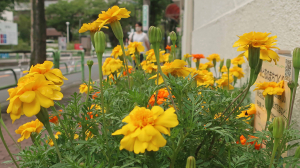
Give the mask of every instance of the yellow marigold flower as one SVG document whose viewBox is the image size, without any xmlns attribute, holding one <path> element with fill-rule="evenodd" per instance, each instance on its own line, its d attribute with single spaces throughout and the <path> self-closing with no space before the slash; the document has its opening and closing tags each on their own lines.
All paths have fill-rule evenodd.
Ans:
<svg viewBox="0 0 300 168">
<path fill-rule="evenodd" d="M 13 123 L 15 120 L 20 118 L 20 116 L 25 114 L 28 117 L 32 117 L 40 112 L 40 107 L 48 108 L 54 105 L 53 100 L 62 100 L 63 95 L 60 91 L 61 88 L 57 85 L 56 85 L 51 81 L 46 80 L 45 76 L 41 74 L 35 74 L 31 75 L 27 75 L 19 79 L 17 87 L 8 90 L 9 94 L 9 98 L 6 100 L 11 100 L 7 109 L 7 113 L 9 113 Z"/>
<path fill-rule="evenodd" d="M 143 45 L 142 46 L 142 42 L 131 42 L 128 46 L 129 55 L 130 54 L 135 54 L 136 51 L 139 53 L 143 52 L 145 49 Z"/>
<path fill-rule="evenodd" d="M 279 48 L 274 46 L 276 41 L 277 36 L 275 36 L 267 37 L 272 33 L 253 32 L 249 32 L 251 33 L 246 33 L 241 36 L 240 35 L 240 39 L 234 43 L 233 47 L 238 47 L 237 51 L 246 51 L 238 56 L 242 56 L 244 55 L 248 60 L 248 51 L 249 45 L 254 46 L 252 47 L 260 48 L 260 59 L 270 62 L 271 62 L 273 59 L 276 65 L 278 60 L 279 62 L 279 57 L 277 53 L 274 51 L 270 49 L 274 48 L 279 49 Z"/>
<path fill-rule="evenodd" d="M 187 63 L 186 62 L 182 60 L 177 59 L 170 63 L 166 63 L 161 67 L 164 74 L 168 76 L 170 74 L 177 77 L 186 77 L 190 74 L 192 70 L 189 68 L 185 67 L 185 66 Z M 159 84 L 163 83 L 163 79 L 161 75 L 159 75 L 159 79 L 158 84 Z M 148 79 L 157 79 L 157 75 L 155 75 Z"/>
<path fill-rule="evenodd" d="M 69 80 L 65 77 L 64 77 L 60 69 L 54 68 L 56 69 L 51 69 L 53 66 L 53 62 L 49 61 L 46 61 L 42 64 L 36 64 L 35 66 L 31 66 L 30 70 L 28 71 L 24 71 L 24 73 L 29 72 L 29 75 L 38 74 L 43 74 L 46 78 L 47 80 L 51 81 L 55 84 L 60 86 L 64 84 L 63 80 Z"/>
<path fill-rule="evenodd" d="M 248 110 L 242 111 L 238 116 L 237 114 L 237 118 L 247 117 L 251 115 L 256 114 L 256 111 L 255 104 L 252 104 L 251 102 L 250 107 Z"/>
<path fill-rule="evenodd" d="M 147 73 L 151 73 L 157 71 L 157 65 L 156 65 L 153 63 L 147 63 L 147 61 L 143 61 L 141 64 L 143 70 Z"/>
<path fill-rule="evenodd" d="M 153 106 L 151 110 L 144 107 L 140 107 L 136 106 L 130 113 L 130 114 L 121 121 L 128 123 L 120 129 L 111 134 L 114 135 L 119 135 L 123 134 L 124 136 L 120 143 L 120 150 L 125 149 L 129 151 L 134 151 L 136 154 L 145 152 L 145 150 L 150 151 L 158 151 L 160 147 L 166 146 L 166 141 L 161 133 L 165 134 L 170 136 L 170 129 L 178 125 L 179 123 L 174 108 L 170 108 L 165 111 L 161 107 L 157 106 Z"/>
<path fill-rule="evenodd" d="M 88 85 L 85 83 L 84 83 L 80 85 L 79 88 L 80 93 L 86 93 L 87 95 L 88 89 Z M 94 83 L 90 83 L 90 87 L 89 90 L 92 91 L 93 91 L 93 89 L 92 84 Z"/>
<path fill-rule="evenodd" d="M 146 56 L 146 61 L 151 62 L 156 62 L 156 59 L 155 54 L 153 49 L 151 49 L 147 51 L 146 54 L 147 58 Z M 160 60 L 161 64 L 163 62 L 167 62 L 169 61 L 169 57 L 170 53 L 165 53 L 164 49 L 163 51 L 161 51 L 159 52 L 160 56 Z"/>
<path fill-rule="evenodd" d="M 54 143 L 52 139 L 50 138 L 48 143 L 50 146 L 54 146 Z M 61 135 L 61 132 L 58 131 L 58 132 L 54 135 L 56 140 L 57 139 L 59 138 L 58 135 Z M 75 138 L 74 137 L 74 139 L 75 139 Z M 47 142 L 47 141 L 46 140 L 46 142 Z"/>
<path fill-rule="evenodd" d="M 79 29 L 79 33 L 83 33 L 87 31 L 94 32 L 95 32 L 99 30 L 100 23 L 95 21 L 91 23 L 83 23 L 82 27 Z"/>
<path fill-rule="evenodd" d="M 122 49 L 120 45 L 118 45 L 115 47 L 114 48 L 112 51 L 111 56 L 115 56 L 114 57 L 116 60 L 119 56 L 123 56 L 123 54 Z"/>
<path fill-rule="evenodd" d="M 245 63 L 244 57 L 243 57 L 237 56 L 239 57 L 236 57 L 232 59 L 231 58 L 231 63 L 236 66 L 239 65 L 243 65 L 241 64 Z"/>
<path fill-rule="evenodd" d="M 214 54 L 216 53 L 212 54 L 207 57 L 206 58 L 210 61 L 216 60 L 216 62 L 219 62 L 221 60 L 219 54 Z"/>
<path fill-rule="evenodd" d="M 100 28 L 101 27 L 106 24 L 110 24 L 111 23 L 122 19 L 123 18 L 127 18 L 131 16 L 128 14 L 132 13 L 125 8 L 120 8 L 117 6 L 112 6 L 114 7 L 110 8 L 106 11 L 102 11 L 102 13 L 98 15 L 97 23 L 98 22 L 102 23 L 100 24 Z"/>
<path fill-rule="evenodd" d="M 233 78 L 230 74 L 229 77 L 229 84 L 228 81 L 228 74 L 224 73 L 221 78 L 222 79 L 217 80 L 216 82 L 218 85 L 220 87 L 224 89 L 224 88 L 228 88 L 229 85 L 229 90 L 235 89 L 234 88 L 230 83 L 234 82 L 233 81 Z"/>
<path fill-rule="evenodd" d="M 88 141 L 86 140 L 90 139 L 94 137 L 94 133 L 93 135 L 92 132 L 88 130 L 85 132 L 86 136 L 85 140 Z"/>
<path fill-rule="evenodd" d="M 106 58 L 106 59 L 102 67 L 103 71 L 103 75 L 110 75 L 112 73 L 119 71 L 120 68 L 123 67 L 123 62 L 121 60 L 112 58 Z"/>
<path fill-rule="evenodd" d="M 233 66 L 235 67 L 229 69 L 230 74 L 234 75 L 233 76 L 237 77 L 237 79 L 239 79 L 245 76 L 244 75 L 243 69 L 237 66 Z"/>
<path fill-rule="evenodd" d="M 204 70 L 214 67 L 213 63 L 210 61 L 211 62 L 207 62 L 203 64 L 204 63 L 200 63 L 199 68 L 200 70 Z"/>
<path fill-rule="evenodd" d="M 189 54 L 185 54 L 184 57 L 185 58 L 189 58 L 193 56 Z"/>
<path fill-rule="evenodd" d="M 213 85 L 214 83 L 214 78 L 213 73 L 206 70 L 196 70 L 194 68 L 191 76 L 195 76 L 195 80 L 197 81 L 197 85 L 199 86 L 204 85 Z"/>
<path fill-rule="evenodd" d="M 274 82 L 270 82 L 256 83 L 256 89 L 255 87 L 254 91 L 257 90 L 264 90 L 263 93 L 264 96 L 268 95 L 266 94 L 273 95 L 282 95 L 282 93 L 283 93 L 285 89 L 284 88 L 284 82 L 283 80 L 278 83 Z"/>
<path fill-rule="evenodd" d="M 226 66 L 224 65 L 221 69 L 222 74 L 223 72 L 227 72 L 228 70 Z"/>
<path fill-rule="evenodd" d="M 20 134 L 21 134 L 21 138 L 18 139 L 18 142 L 20 142 L 24 140 L 24 139 L 28 139 L 30 137 L 31 133 L 36 132 L 38 135 L 43 128 L 43 124 L 37 119 L 34 121 L 28 122 L 22 125 L 16 130 L 15 129 L 15 133 Z"/>
</svg>

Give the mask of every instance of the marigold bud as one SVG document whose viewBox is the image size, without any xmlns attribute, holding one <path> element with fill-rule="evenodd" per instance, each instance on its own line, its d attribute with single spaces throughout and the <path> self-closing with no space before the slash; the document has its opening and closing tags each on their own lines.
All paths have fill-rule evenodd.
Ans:
<svg viewBox="0 0 300 168">
<path fill-rule="evenodd" d="M 221 70 L 224 64 L 224 60 L 223 58 L 220 62 L 220 67 L 219 65 L 220 70 Z"/>
<path fill-rule="evenodd" d="M 87 64 L 90 68 L 93 64 L 94 63 L 93 60 L 89 60 L 88 59 Z"/>
<path fill-rule="evenodd" d="M 226 66 L 229 71 L 231 64 L 231 59 L 227 59 L 226 62 Z"/>
<path fill-rule="evenodd" d="M 269 121 L 271 113 L 271 108 L 272 110 L 274 100 L 274 96 L 272 95 L 267 94 L 265 97 L 265 107 L 267 111 L 267 121 Z"/>
<path fill-rule="evenodd" d="M 105 38 L 105 34 L 101 31 L 99 31 L 94 34 L 95 48 L 96 53 L 104 53 L 105 49 L 105 45 L 106 43 Z"/>
<path fill-rule="evenodd" d="M 298 47 L 296 47 L 293 51 L 293 58 L 292 59 L 293 63 L 293 67 L 296 69 L 300 69 L 300 48 Z"/>
<path fill-rule="evenodd" d="M 300 157 L 300 145 L 296 150 L 294 157 L 294 158 L 299 159 Z"/>
<path fill-rule="evenodd" d="M 157 43 L 161 42 L 162 38 L 162 34 L 160 28 L 159 28 L 152 26 L 149 28 L 149 39 L 150 43 Z"/>
<path fill-rule="evenodd" d="M 173 43 L 175 43 L 177 39 L 177 36 L 175 32 L 173 31 L 169 33 L 170 38 Z"/>
<path fill-rule="evenodd" d="M 279 139 L 282 138 L 285 127 L 285 121 L 283 117 L 279 116 L 280 117 L 275 117 L 273 121 L 273 136 L 275 139 Z"/>
<path fill-rule="evenodd" d="M 119 21 L 115 21 L 111 23 L 110 22 L 111 28 L 115 36 L 118 40 L 123 40 L 123 32 L 122 27 Z"/>
<path fill-rule="evenodd" d="M 193 156 L 189 156 L 187 159 L 187 161 L 186 168 L 196 168 L 196 162 L 194 157 Z"/>
<path fill-rule="evenodd" d="M 260 48 L 253 47 L 252 45 L 249 45 L 248 51 L 248 55 L 249 65 L 251 69 L 256 69 L 258 62 L 259 64 L 260 54 Z"/>
</svg>

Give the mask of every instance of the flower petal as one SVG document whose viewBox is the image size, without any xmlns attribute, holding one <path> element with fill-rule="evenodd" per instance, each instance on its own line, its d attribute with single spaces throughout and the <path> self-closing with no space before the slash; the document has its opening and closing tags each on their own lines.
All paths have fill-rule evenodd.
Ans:
<svg viewBox="0 0 300 168">
<path fill-rule="evenodd" d="M 39 113 L 40 111 L 40 104 L 37 99 L 35 99 L 30 103 L 23 103 L 23 112 L 27 117 L 31 117 Z"/>
<path fill-rule="evenodd" d="M 31 103 L 35 97 L 35 92 L 33 91 L 28 91 L 24 92 L 21 96 L 20 94 L 20 97 L 19 97 L 21 101 L 27 103 Z"/>
</svg>

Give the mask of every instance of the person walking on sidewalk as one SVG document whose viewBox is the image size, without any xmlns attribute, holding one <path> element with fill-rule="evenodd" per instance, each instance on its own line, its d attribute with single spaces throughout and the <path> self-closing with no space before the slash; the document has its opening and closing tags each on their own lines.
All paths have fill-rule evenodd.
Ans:
<svg viewBox="0 0 300 168">
<path fill-rule="evenodd" d="M 142 46 L 143 45 L 145 49 L 143 53 L 142 51 L 140 54 L 140 62 L 142 62 L 144 58 L 143 55 L 144 53 L 150 49 L 150 46 L 147 34 L 142 31 L 142 24 L 141 22 L 137 22 L 135 25 L 135 32 L 132 33 L 129 37 L 129 43 L 132 42 L 142 42 Z M 134 63 L 135 65 L 135 62 Z"/>
</svg>

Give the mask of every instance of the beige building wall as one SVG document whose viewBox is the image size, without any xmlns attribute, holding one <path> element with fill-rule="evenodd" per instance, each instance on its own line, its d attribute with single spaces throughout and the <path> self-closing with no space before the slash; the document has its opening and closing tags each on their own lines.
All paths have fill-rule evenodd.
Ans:
<svg viewBox="0 0 300 168">
<path fill-rule="evenodd" d="M 193 1 L 193 29 L 191 33 L 191 54 L 201 53 L 207 56 L 213 53 L 218 53 L 221 57 L 226 59 L 229 58 L 231 59 L 241 54 L 235 50 L 237 49 L 232 47 L 233 43 L 238 39 L 237 35 L 241 35 L 250 31 L 269 32 L 273 35 L 277 35 L 277 46 L 283 50 L 292 50 L 296 47 L 300 47 L 300 0 L 184 0 L 187 1 Z M 298 88 L 293 114 L 293 121 L 297 121 L 294 127 L 300 129 L 300 89 Z M 245 71 L 247 72 L 246 76 L 249 77 L 249 68 L 244 64 Z M 190 51 L 182 49 L 184 51 Z"/>
</svg>

